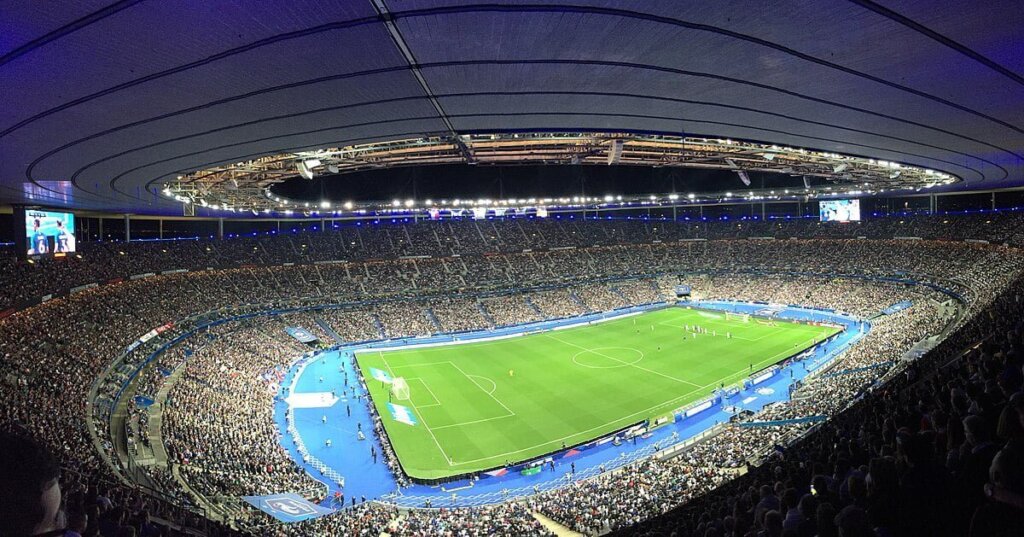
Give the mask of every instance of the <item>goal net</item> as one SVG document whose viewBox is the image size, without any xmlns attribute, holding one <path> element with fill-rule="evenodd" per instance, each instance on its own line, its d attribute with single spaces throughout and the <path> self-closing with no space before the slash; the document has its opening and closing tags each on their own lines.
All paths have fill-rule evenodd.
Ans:
<svg viewBox="0 0 1024 537">
<path fill-rule="evenodd" d="M 401 377 L 392 379 L 391 390 L 393 398 L 397 400 L 408 400 L 410 397 L 410 392 L 409 387 L 405 379 Z"/>
<path fill-rule="evenodd" d="M 726 320 L 735 320 L 743 322 L 750 322 L 750 314 L 738 313 L 726 312 Z"/>
</svg>

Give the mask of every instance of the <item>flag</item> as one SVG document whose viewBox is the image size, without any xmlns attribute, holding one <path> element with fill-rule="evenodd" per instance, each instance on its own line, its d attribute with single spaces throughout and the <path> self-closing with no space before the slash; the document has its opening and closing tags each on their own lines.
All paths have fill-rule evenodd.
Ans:
<svg viewBox="0 0 1024 537">
<path fill-rule="evenodd" d="M 485 475 L 492 477 L 500 477 L 505 475 L 509 472 L 506 468 L 501 468 L 495 470 L 484 472 Z"/>
<path fill-rule="evenodd" d="M 409 408 L 401 405 L 397 405 L 390 402 L 386 404 L 390 414 L 395 421 L 413 426 L 417 424 L 416 418 Z"/>
<path fill-rule="evenodd" d="M 379 381 L 389 384 L 393 381 L 392 380 L 388 373 L 382 370 L 370 367 L 371 377 Z"/>
<path fill-rule="evenodd" d="M 571 457 L 577 455 L 578 455 L 582 452 L 579 450 L 574 448 L 565 452 L 562 456 L 562 458 L 566 458 Z"/>
</svg>

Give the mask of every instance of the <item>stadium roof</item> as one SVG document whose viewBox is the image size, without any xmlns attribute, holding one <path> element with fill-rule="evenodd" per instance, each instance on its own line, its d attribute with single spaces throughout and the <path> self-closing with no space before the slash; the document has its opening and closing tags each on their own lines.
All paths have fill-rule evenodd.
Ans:
<svg viewBox="0 0 1024 537">
<path fill-rule="evenodd" d="M 125 212 L 181 214 L 181 203 L 162 194 L 164 184 L 190 172 L 276 155 L 396 140 L 437 139 L 457 144 L 461 135 L 516 132 L 626 133 L 747 140 L 901 163 L 948 174 L 962 180 L 945 188 L 993 188 L 1024 185 L 1024 12 L 1014 0 L 992 0 L 968 5 L 917 0 L 890 2 L 821 0 L 794 2 L 575 1 L 571 3 L 484 3 L 413 0 L 307 0 L 201 3 L 82 0 L 67 2 L 8 0 L 0 14 L 0 201 Z"/>
</svg>

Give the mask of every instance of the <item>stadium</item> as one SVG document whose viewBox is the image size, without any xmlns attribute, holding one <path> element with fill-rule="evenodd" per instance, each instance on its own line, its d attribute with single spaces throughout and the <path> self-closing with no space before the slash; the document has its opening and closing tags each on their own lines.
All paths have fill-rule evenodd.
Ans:
<svg viewBox="0 0 1024 537">
<path fill-rule="evenodd" d="M 996 0 L 960 5 L 925 2 L 466 2 L 418 0 L 183 2 L 13 0 L 0 8 L 0 536 L 480 536 L 484 535 L 778 537 L 1024 536 L 1024 13 L 1016 3 Z"/>
</svg>

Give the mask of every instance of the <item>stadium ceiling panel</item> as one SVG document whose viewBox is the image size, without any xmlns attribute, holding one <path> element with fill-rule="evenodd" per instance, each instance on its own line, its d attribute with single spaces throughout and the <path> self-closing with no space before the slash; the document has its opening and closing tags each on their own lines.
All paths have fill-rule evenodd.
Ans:
<svg viewBox="0 0 1024 537">
<path fill-rule="evenodd" d="M 126 212 L 181 214 L 180 202 L 163 194 L 164 184 L 191 173 L 280 154 L 440 136 L 457 145 L 460 135 L 517 132 L 625 133 L 737 139 L 896 162 L 954 176 L 958 182 L 936 188 L 975 189 L 1023 185 L 1024 177 L 1024 17 L 1016 1 L 994 0 L 965 6 L 916 0 L 897 2 L 818 0 L 779 2 L 580 1 L 560 3 L 381 0 L 222 2 L 41 2 L 7 1 L 0 13 L 0 201 Z"/>
</svg>

